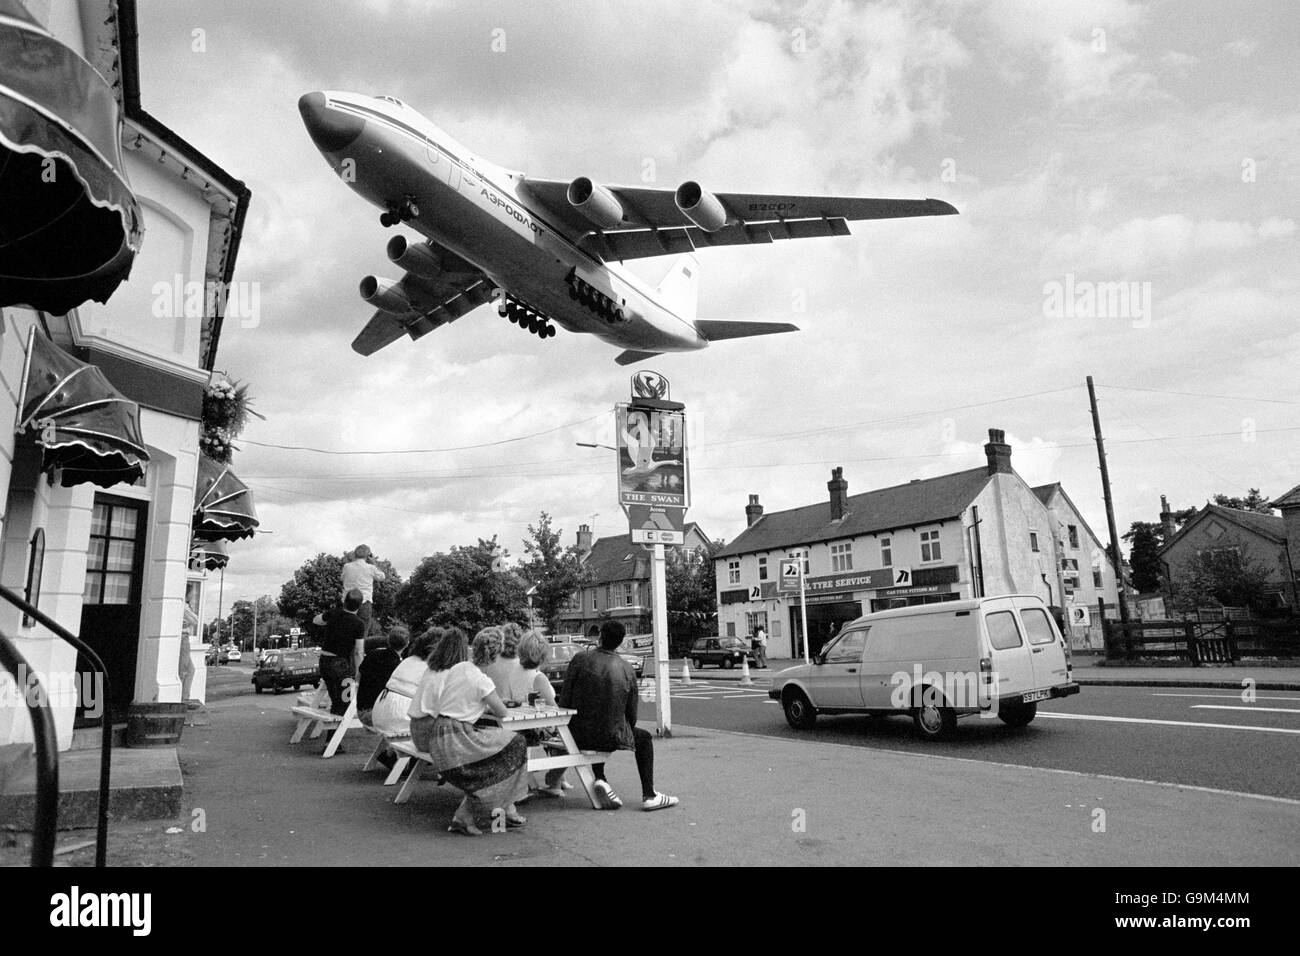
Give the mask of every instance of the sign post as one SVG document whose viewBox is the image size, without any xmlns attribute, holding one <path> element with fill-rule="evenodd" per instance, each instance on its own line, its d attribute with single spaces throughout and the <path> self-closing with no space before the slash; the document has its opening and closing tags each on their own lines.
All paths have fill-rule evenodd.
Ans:
<svg viewBox="0 0 1300 956">
<path fill-rule="evenodd" d="M 684 513 L 689 504 L 689 485 L 683 404 L 668 400 L 668 381 L 656 372 L 642 371 L 632 377 L 630 404 L 616 406 L 616 430 L 618 438 L 618 475 L 620 504 L 628 515 L 632 542 L 653 545 L 652 569 L 652 630 L 654 635 L 657 731 L 661 737 L 671 737 L 671 705 L 668 664 L 669 654 L 668 642 L 665 544 L 684 545 Z"/>
<path fill-rule="evenodd" d="M 803 655 L 805 663 L 809 663 L 807 621 L 806 608 L 807 604 L 805 578 L 802 559 L 781 560 L 780 568 L 779 591 L 786 593 L 793 593 L 797 587 L 800 597 L 801 622 Z"/>
</svg>

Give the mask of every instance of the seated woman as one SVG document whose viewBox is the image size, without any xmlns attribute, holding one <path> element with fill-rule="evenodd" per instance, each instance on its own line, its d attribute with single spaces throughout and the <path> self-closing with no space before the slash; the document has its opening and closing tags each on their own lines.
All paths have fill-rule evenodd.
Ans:
<svg viewBox="0 0 1300 956">
<path fill-rule="evenodd" d="M 537 693 L 540 703 L 553 707 L 557 705 L 554 690 L 545 674 L 538 669 L 546 659 L 545 642 L 537 630 L 530 630 L 521 639 L 518 648 L 518 657 L 522 672 L 528 679 L 528 693 Z M 538 792 L 554 797 L 563 797 L 565 789 L 572 789 L 572 784 L 564 779 L 565 771 L 561 769 L 548 773 L 545 787 Z M 540 744 L 547 736 L 558 736 L 557 732 L 526 731 L 525 736 L 530 745 Z"/>
<path fill-rule="evenodd" d="M 477 821 L 491 817 L 496 810 L 502 809 L 506 827 L 519 828 L 527 822 L 515 809 L 515 801 L 527 795 L 526 772 L 527 749 L 522 736 L 498 727 L 476 727 L 476 722 L 489 710 L 500 718 L 509 713 L 490 679 L 469 658 L 466 636 L 459 628 L 450 628 L 431 652 L 427 669 L 409 709 L 413 744 L 431 756 L 433 766 L 447 782 L 466 793 L 447 830 L 467 835 L 482 835 Z M 490 663 L 488 651 L 493 649 L 500 636 L 481 633 L 475 640 L 475 659 Z"/>
<path fill-rule="evenodd" d="M 389 630 L 383 646 L 367 653 L 358 670 L 359 678 L 356 689 L 357 717 L 367 727 L 372 726 L 373 709 L 392 675 L 400 664 L 410 639 L 409 629 L 400 625 L 395 625 Z"/>
<path fill-rule="evenodd" d="M 437 627 L 426 630 L 408 645 L 406 655 L 389 677 L 371 712 L 369 726 L 378 732 L 395 735 L 410 735 L 409 707 L 418 687 L 420 680 L 428 669 L 426 660 L 437 639 L 441 637 L 443 630 Z"/>
<path fill-rule="evenodd" d="M 525 675 L 517 655 L 517 650 L 521 637 L 521 630 L 517 625 L 507 624 L 499 628 L 485 629 L 480 635 L 489 630 L 497 632 L 502 637 L 498 657 L 481 668 L 493 681 L 498 693 L 504 701 L 525 702 L 531 689 L 531 675 Z"/>
</svg>

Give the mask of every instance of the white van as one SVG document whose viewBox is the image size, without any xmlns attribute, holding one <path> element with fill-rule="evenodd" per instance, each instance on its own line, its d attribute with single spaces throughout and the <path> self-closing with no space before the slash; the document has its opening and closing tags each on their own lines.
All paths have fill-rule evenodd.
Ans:
<svg viewBox="0 0 1300 956">
<path fill-rule="evenodd" d="M 952 734 L 958 717 L 973 714 L 999 718 L 1008 725 L 1022 727 L 1034 720 L 1038 701 L 1079 693 L 1079 685 L 1073 682 L 1069 650 L 1041 597 L 1027 595 L 1008 595 L 901 608 L 869 614 L 845 625 L 840 634 L 819 653 L 812 663 L 789 668 L 775 675 L 768 696 L 782 703 L 788 723 L 797 730 L 811 727 L 819 714 L 865 713 L 875 715 L 909 714 L 923 738 L 941 738 Z"/>
</svg>

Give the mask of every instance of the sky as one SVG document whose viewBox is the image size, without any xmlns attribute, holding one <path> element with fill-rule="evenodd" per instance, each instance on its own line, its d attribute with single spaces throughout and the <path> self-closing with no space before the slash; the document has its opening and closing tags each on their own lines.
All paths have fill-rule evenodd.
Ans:
<svg viewBox="0 0 1300 956">
<path fill-rule="evenodd" d="M 575 443 L 613 443 L 613 404 L 627 400 L 629 371 L 613 364 L 616 350 L 586 335 L 526 336 L 485 307 L 424 337 L 362 359 L 348 346 L 372 312 L 356 293 L 363 274 L 399 276 L 387 262 L 377 211 L 338 180 L 306 135 L 295 104 L 302 93 L 326 88 L 397 96 L 482 157 L 536 177 L 664 187 L 694 178 L 710 190 L 934 198 L 954 203 L 961 216 L 855 223 L 852 236 L 702 252 L 701 317 L 795 322 L 802 331 L 651 360 L 688 411 L 693 519 L 711 538 L 732 540 L 742 529 L 749 493 L 771 512 L 826 499 L 831 467 L 843 466 L 850 494 L 982 465 L 989 427 L 1005 430 L 1016 470 L 1032 485 L 1060 481 L 1103 543 L 1108 539 L 1085 377 L 1095 378 L 1119 528 L 1157 517 L 1161 494 L 1177 509 L 1256 487 L 1273 497 L 1300 483 L 1300 271 L 1297 67 L 1300 21 L 1290 3 L 968 0 L 925 2 L 416 2 L 412 0 L 139 0 L 141 104 L 253 190 L 235 280 L 259 284 L 260 317 L 225 323 L 216 367 L 249 387 L 257 413 L 239 442 L 233 468 L 253 489 L 264 535 L 231 545 L 223 601 L 276 594 L 305 559 L 366 543 L 407 577 L 423 556 L 495 536 L 515 559 L 543 510 L 571 543 L 582 522 L 599 536 L 625 533 L 611 453 Z M 650 259 L 633 268 L 655 282 L 668 261 Z M 1097 287 L 1131 293 L 1090 308 Z"/>
</svg>

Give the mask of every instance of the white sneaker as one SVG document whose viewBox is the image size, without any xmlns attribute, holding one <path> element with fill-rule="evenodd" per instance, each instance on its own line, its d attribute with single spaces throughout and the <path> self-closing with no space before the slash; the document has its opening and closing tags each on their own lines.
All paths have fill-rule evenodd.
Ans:
<svg viewBox="0 0 1300 956">
<path fill-rule="evenodd" d="M 643 801 L 641 807 L 643 811 L 652 811 L 667 808 L 677 805 L 680 802 L 676 796 L 670 796 L 657 792 L 653 797 Z"/>
<path fill-rule="evenodd" d="M 607 781 L 601 780 L 595 780 L 594 787 L 605 808 L 613 810 L 621 808 L 623 804 L 622 800 L 617 795 Z"/>
</svg>

